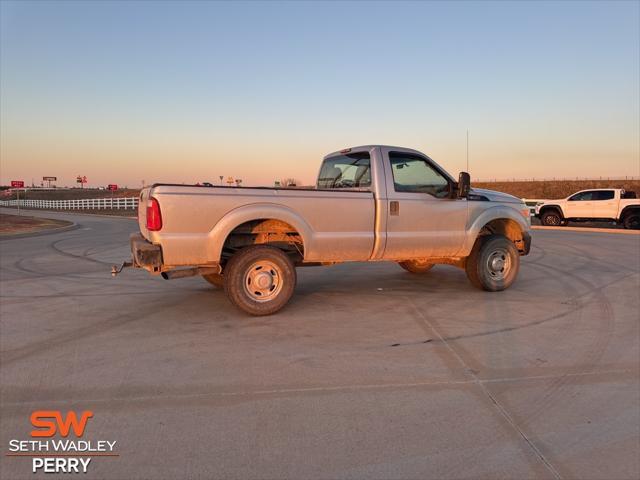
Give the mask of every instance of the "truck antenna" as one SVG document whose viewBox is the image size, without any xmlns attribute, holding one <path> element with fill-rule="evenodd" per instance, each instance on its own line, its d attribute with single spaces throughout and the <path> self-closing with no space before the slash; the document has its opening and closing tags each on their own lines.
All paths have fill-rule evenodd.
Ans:
<svg viewBox="0 0 640 480">
<path fill-rule="evenodd" d="M 466 135 L 466 171 L 469 172 L 469 131 L 467 128 Z"/>
</svg>

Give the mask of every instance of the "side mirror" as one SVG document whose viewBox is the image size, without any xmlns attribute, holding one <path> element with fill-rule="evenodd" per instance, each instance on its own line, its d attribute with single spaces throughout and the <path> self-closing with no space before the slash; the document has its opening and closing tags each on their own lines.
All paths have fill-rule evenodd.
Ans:
<svg viewBox="0 0 640 480">
<path fill-rule="evenodd" d="M 469 173 L 465 172 L 460 172 L 459 176 L 457 194 L 458 198 L 465 198 L 468 196 L 470 189 L 470 183 L 471 181 Z"/>
</svg>

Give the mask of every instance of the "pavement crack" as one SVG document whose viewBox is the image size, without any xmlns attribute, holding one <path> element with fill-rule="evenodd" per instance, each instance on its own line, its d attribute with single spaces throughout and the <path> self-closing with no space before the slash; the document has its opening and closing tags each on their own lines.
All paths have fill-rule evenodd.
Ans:
<svg viewBox="0 0 640 480">
<path fill-rule="evenodd" d="M 433 341 L 433 339 L 426 339 L 428 340 L 411 342 L 400 343 L 396 343 L 389 345 L 390 347 L 407 346 L 425 344 L 429 343 Z"/>
<path fill-rule="evenodd" d="M 407 302 L 411 305 L 418 316 L 422 321 L 449 350 L 472 379 L 472 383 L 476 384 L 493 404 L 496 409 L 507 422 L 520 436 L 526 443 L 541 462 L 556 479 L 562 479 L 562 476 L 528 436 L 519 426 L 506 409 L 502 405 L 497 398 L 493 396 L 484 383 L 478 376 L 476 371 L 471 368 L 462 357 L 450 344 L 447 340 L 415 304 L 411 298 L 407 298 Z"/>
</svg>

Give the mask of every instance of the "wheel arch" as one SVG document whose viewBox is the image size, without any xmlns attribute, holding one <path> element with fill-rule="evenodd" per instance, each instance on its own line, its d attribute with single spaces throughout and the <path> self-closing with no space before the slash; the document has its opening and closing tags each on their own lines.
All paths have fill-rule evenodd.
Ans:
<svg viewBox="0 0 640 480">
<path fill-rule="evenodd" d="M 624 207 L 620 214 L 620 220 L 623 222 L 627 215 L 636 214 L 640 214 L 640 205 L 629 205 L 625 207 Z"/>
<path fill-rule="evenodd" d="M 275 222 L 280 222 L 289 227 L 298 235 L 302 244 L 303 252 L 307 249 L 313 237 L 313 231 L 303 218 L 290 208 L 280 205 L 261 203 L 247 205 L 234 209 L 217 222 L 208 235 L 209 253 L 212 257 L 212 261 L 217 262 L 221 261 L 224 248 L 233 232 L 249 224 L 263 224 L 271 221 L 274 228 L 278 228 Z M 258 243 L 269 243 L 262 241 Z"/>
<path fill-rule="evenodd" d="M 465 256 L 469 255 L 478 237 L 483 235 L 492 234 L 502 234 L 514 242 L 519 251 L 524 251 L 524 243 L 525 235 L 530 229 L 529 224 L 519 212 L 512 208 L 503 206 L 497 206 L 487 210 L 477 217 L 468 229 L 467 235 L 462 255 Z"/>
<path fill-rule="evenodd" d="M 546 204 L 542 206 L 541 206 L 539 210 L 539 214 L 537 215 L 541 216 L 547 211 L 554 210 L 558 212 L 563 220 L 564 218 L 564 214 L 562 209 L 560 205 L 552 204 Z"/>
</svg>

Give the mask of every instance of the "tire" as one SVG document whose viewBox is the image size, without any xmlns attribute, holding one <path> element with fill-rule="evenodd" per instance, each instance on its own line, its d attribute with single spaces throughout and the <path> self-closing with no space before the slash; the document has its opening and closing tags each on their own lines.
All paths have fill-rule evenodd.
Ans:
<svg viewBox="0 0 640 480">
<path fill-rule="evenodd" d="M 547 226 L 563 226 L 567 224 L 567 223 L 562 217 L 560 213 L 556 210 L 546 210 L 541 216 L 541 224 Z"/>
<path fill-rule="evenodd" d="M 406 261 L 398 262 L 398 265 L 408 272 L 415 274 L 421 274 L 427 272 L 433 268 L 434 264 L 418 261 L 420 260 L 408 260 Z"/>
<path fill-rule="evenodd" d="M 513 242 L 503 235 L 489 235 L 478 237 L 470 254 L 466 261 L 465 268 L 469 280 L 477 288 L 488 291 L 501 291 L 509 287 L 515 280 L 519 271 L 520 259 L 519 253 Z"/>
<path fill-rule="evenodd" d="M 203 279 L 207 281 L 209 283 L 217 287 L 222 288 L 223 288 L 224 284 L 224 277 L 220 274 L 209 274 L 207 275 L 202 275 Z"/>
<path fill-rule="evenodd" d="M 640 212 L 635 212 L 627 214 L 624 218 L 623 224 L 625 229 L 631 229 L 636 230 L 640 229 Z"/>
<path fill-rule="evenodd" d="M 281 250 L 271 246 L 257 245 L 244 248 L 230 258 L 225 268 L 224 290 L 231 303 L 243 311 L 251 315 L 258 316 L 269 315 L 277 312 L 287 304 L 294 291 L 297 279 L 295 267 L 291 259 Z"/>
</svg>

